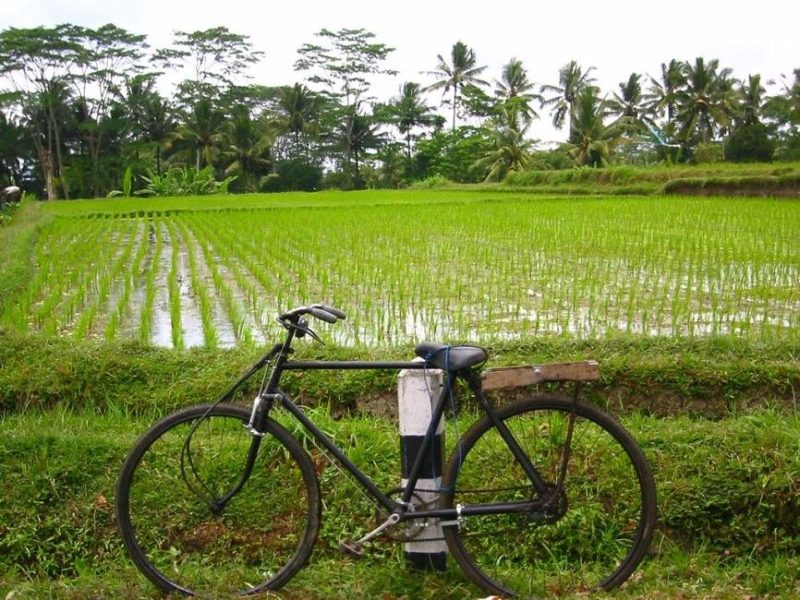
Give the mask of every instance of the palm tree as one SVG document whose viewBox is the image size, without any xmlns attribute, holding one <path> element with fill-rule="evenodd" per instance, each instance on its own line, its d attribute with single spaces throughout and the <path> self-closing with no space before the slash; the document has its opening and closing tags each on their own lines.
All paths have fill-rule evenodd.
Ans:
<svg viewBox="0 0 800 600">
<path fill-rule="evenodd" d="M 172 109 L 167 99 L 161 97 L 155 88 L 155 77 L 151 74 L 133 76 L 126 84 L 126 92 L 122 100 L 132 128 L 132 135 L 140 141 L 153 146 L 155 158 L 157 175 L 161 175 L 161 149 L 169 140 L 173 132 L 175 125 L 172 118 Z"/>
<path fill-rule="evenodd" d="M 453 46 L 451 52 L 451 63 L 447 62 L 441 54 L 437 55 L 438 64 L 435 71 L 428 73 L 440 80 L 426 88 L 426 91 L 442 89 L 443 95 L 452 89 L 452 129 L 455 130 L 457 112 L 461 90 L 465 84 L 489 85 L 478 77 L 486 68 L 485 66 L 476 66 L 477 62 L 474 51 L 459 40 Z"/>
<path fill-rule="evenodd" d="M 400 89 L 400 95 L 389 104 L 390 117 L 392 121 L 405 138 L 406 146 L 406 159 L 411 160 L 411 132 L 416 127 L 426 127 L 433 126 L 439 118 L 433 112 L 432 107 L 426 105 L 422 97 L 422 90 L 419 84 L 411 82 L 405 82 Z"/>
<path fill-rule="evenodd" d="M 226 145 L 222 153 L 227 163 L 225 170 L 225 176 L 237 175 L 241 188 L 245 191 L 257 191 L 257 183 L 260 175 L 264 174 L 272 163 L 270 156 L 270 151 L 275 137 L 251 117 L 249 109 L 244 106 L 240 106 L 235 109 L 232 117 L 223 127 Z"/>
<path fill-rule="evenodd" d="M 186 145 L 195 153 L 195 166 L 198 171 L 205 166 L 213 163 L 218 148 L 223 138 L 222 133 L 222 127 L 225 121 L 225 116 L 221 111 L 214 107 L 210 99 L 200 98 L 195 104 L 185 123 L 178 128 L 175 138 L 179 145 Z"/>
<path fill-rule="evenodd" d="M 349 106 L 339 127 L 338 134 L 339 146 L 345 151 L 347 164 L 353 166 L 353 180 L 355 187 L 359 188 L 363 186 L 360 170 L 360 165 L 363 157 L 366 152 L 379 146 L 382 138 L 378 131 L 378 126 L 373 123 L 370 117 L 359 113 L 359 105 Z"/>
<path fill-rule="evenodd" d="M 646 97 L 648 104 L 648 110 L 652 113 L 665 117 L 663 129 L 670 138 L 673 134 L 678 90 L 685 85 L 687 64 L 672 58 L 668 64 L 662 63 L 660 80 L 650 77 L 650 87 Z"/>
<path fill-rule="evenodd" d="M 559 72 L 559 83 L 555 85 L 542 85 L 541 92 L 552 92 L 551 96 L 542 102 L 542 106 L 551 106 L 552 122 L 557 129 L 561 129 L 568 118 L 570 136 L 573 129 L 573 113 L 576 100 L 583 89 L 592 84 L 596 80 L 590 76 L 595 67 L 591 66 L 584 71 L 577 62 L 573 60 L 561 68 Z"/>
<path fill-rule="evenodd" d="M 296 82 L 294 85 L 281 87 L 278 92 L 278 107 L 280 115 L 275 123 L 281 133 L 291 135 L 296 144 L 300 144 L 313 127 L 318 115 L 321 103 L 321 99 L 304 85 Z"/>
<path fill-rule="evenodd" d="M 655 125 L 642 91 L 641 82 L 641 75 L 632 72 L 627 80 L 619 84 L 619 93 L 613 92 L 613 99 L 606 103 L 609 113 L 617 116 L 617 123 L 622 129 L 631 133 L 648 131 Z"/>
<path fill-rule="evenodd" d="M 686 71 L 686 84 L 678 92 L 676 97 L 678 109 L 676 119 L 680 126 L 679 138 L 688 143 L 693 136 L 697 136 L 702 143 L 709 143 L 718 128 L 725 128 L 730 125 L 732 110 L 732 98 L 733 82 L 730 78 L 730 69 L 719 70 L 719 60 L 713 59 L 707 63 L 702 57 L 698 57 L 693 65 L 688 65 Z"/>
<path fill-rule="evenodd" d="M 532 100 L 536 100 L 541 104 L 543 97 L 539 94 L 534 92 L 535 84 L 528 79 L 527 72 L 521 60 L 513 58 L 502 68 L 501 79 L 496 82 L 495 96 L 506 108 L 506 112 L 510 111 L 522 118 L 528 123 L 539 115 L 531 105 Z"/>
<path fill-rule="evenodd" d="M 760 116 L 762 107 L 764 103 L 766 90 L 761 84 L 761 77 L 758 73 L 754 75 L 750 74 L 747 82 L 741 82 L 738 91 L 738 116 L 742 125 L 752 125 L 760 123 Z"/>
<path fill-rule="evenodd" d="M 607 160 L 613 145 L 619 137 L 621 132 L 619 127 L 616 123 L 606 126 L 603 120 L 607 113 L 606 103 L 597 97 L 598 89 L 593 86 L 585 86 L 578 94 L 575 101 L 572 123 L 573 128 L 570 134 L 572 148 L 569 152 L 579 166 L 602 166 Z"/>
<path fill-rule="evenodd" d="M 497 116 L 492 122 L 490 133 L 493 139 L 493 149 L 475 163 L 473 167 L 487 171 L 485 181 L 501 181 L 508 173 L 521 170 L 527 165 L 530 159 L 530 150 L 533 144 L 532 140 L 526 139 L 526 134 L 531 121 L 519 124 L 524 120 L 515 112 L 519 109 L 513 105 L 509 106 L 501 106 Z"/>
</svg>

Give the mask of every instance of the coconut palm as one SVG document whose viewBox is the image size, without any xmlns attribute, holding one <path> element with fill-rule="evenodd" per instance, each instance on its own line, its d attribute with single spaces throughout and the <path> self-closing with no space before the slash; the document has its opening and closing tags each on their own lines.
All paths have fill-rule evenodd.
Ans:
<svg viewBox="0 0 800 600">
<path fill-rule="evenodd" d="M 301 153 L 308 160 L 310 149 L 310 139 L 318 131 L 318 121 L 323 102 L 322 97 L 314 93 L 302 84 L 296 83 L 292 86 L 286 86 L 279 88 L 277 96 L 277 115 L 270 121 L 270 125 L 275 131 L 276 137 L 285 136 L 284 140 L 289 147 L 289 154 Z"/>
<path fill-rule="evenodd" d="M 695 137 L 703 143 L 709 143 L 719 128 L 726 128 L 730 125 L 732 113 L 733 81 L 730 77 L 730 69 L 719 69 L 719 62 L 716 58 L 706 62 L 702 57 L 698 57 L 693 64 L 688 65 L 686 69 L 686 84 L 677 91 L 676 100 L 677 107 L 676 120 L 679 126 L 679 138 L 685 142 Z"/>
<path fill-rule="evenodd" d="M 359 104 L 348 107 L 337 131 L 337 145 L 345 152 L 347 164 L 353 168 L 353 182 L 356 187 L 362 187 L 363 183 L 360 172 L 360 165 L 366 153 L 370 150 L 379 147 L 383 137 L 378 131 L 379 127 L 373 123 L 369 115 L 359 114 Z"/>
<path fill-rule="evenodd" d="M 557 130 L 563 128 L 566 119 L 568 123 L 570 135 L 573 130 L 572 120 L 575 103 L 578 96 L 584 88 L 591 85 L 595 80 L 591 75 L 595 68 L 591 66 L 584 70 L 574 59 L 562 67 L 559 72 L 559 83 L 555 85 L 543 85 L 540 91 L 552 94 L 542 102 L 542 106 L 551 107 L 552 121 Z"/>
<path fill-rule="evenodd" d="M 496 81 L 495 96 L 506 108 L 506 112 L 514 114 L 528 122 L 535 118 L 538 118 L 538 114 L 530 103 L 535 100 L 541 104 L 543 97 L 539 94 L 534 92 L 535 84 L 528 79 L 527 71 L 519 59 L 513 58 L 503 67 L 500 80 Z"/>
<path fill-rule="evenodd" d="M 607 160 L 614 144 L 620 136 L 621 130 L 617 122 L 607 126 L 604 121 L 608 113 L 606 102 L 598 97 L 598 89 L 593 86 L 584 86 L 575 98 L 574 111 L 572 115 L 571 147 L 570 154 L 579 166 L 602 166 Z"/>
<path fill-rule="evenodd" d="M 274 134 L 258 121 L 253 119 L 247 107 L 241 106 L 234 109 L 232 118 L 224 124 L 223 129 L 225 143 L 221 153 L 226 165 L 225 172 L 226 176 L 236 175 L 238 179 L 237 183 L 240 188 L 247 192 L 257 191 L 257 183 L 259 179 L 268 169 L 271 165 L 270 150 L 274 141 Z"/>
<path fill-rule="evenodd" d="M 208 98 L 202 98 L 195 103 L 192 111 L 188 115 L 186 120 L 178 129 L 175 136 L 175 148 L 185 147 L 193 152 L 195 160 L 195 166 L 198 171 L 205 166 L 213 163 L 223 137 L 222 130 L 225 119 L 224 113 L 216 108 Z"/>
<path fill-rule="evenodd" d="M 648 110 L 652 113 L 665 118 L 663 129 L 669 137 L 673 134 L 678 90 L 685 85 L 687 64 L 672 58 L 669 63 L 661 63 L 661 74 L 659 79 L 650 77 L 650 87 L 645 97 L 648 103 Z"/>
<path fill-rule="evenodd" d="M 738 99 L 737 116 L 742 125 L 754 125 L 760 123 L 760 116 L 762 107 L 765 101 L 765 96 L 766 90 L 761 84 L 761 76 L 758 74 L 751 74 L 746 82 L 741 82 L 738 89 Z"/>
<path fill-rule="evenodd" d="M 459 40 L 453 45 L 449 64 L 441 54 L 437 55 L 438 64 L 435 71 L 427 72 L 440 80 L 424 89 L 429 91 L 442 89 L 443 95 L 452 89 L 452 129 L 455 130 L 457 113 L 461 91 L 465 84 L 482 85 L 489 85 L 478 76 L 487 68 L 483 66 L 477 66 L 477 61 L 474 51 Z"/>
<path fill-rule="evenodd" d="M 526 138 L 526 134 L 529 127 L 530 121 L 525 122 L 516 112 L 518 109 L 513 104 L 509 106 L 501 105 L 496 116 L 490 123 L 489 131 L 493 140 L 493 149 L 474 163 L 474 168 L 486 171 L 485 181 L 500 181 L 510 172 L 522 170 L 530 160 L 530 150 L 534 142 Z"/>
<path fill-rule="evenodd" d="M 156 89 L 156 80 L 153 74 L 135 75 L 126 82 L 126 88 L 123 101 L 132 129 L 138 140 L 153 147 L 157 174 L 162 175 L 161 162 L 161 150 L 169 140 L 175 127 L 172 117 L 172 109 L 168 101 L 159 94 Z"/>
<path fill-rule="evenodd" d="M 613 97 L 607 104 L 609 113 L 617 116 L 617 124 L 624 130 L 630 133 L 649 131 L 655 124 L 642 91 L 641 76 L 637 73 L 632 73 L 627 80 L 619 84 L 619 93 L 614 92 Z"/>
<path fill-rule="evenodd" d="M 391 120 L 405 139 L 406 145 L 406 159 L 411 160 L 411 150 L 412 130 L 417 127 L 431 127 L 441 118 L 434 114 L 433 108 L 425 104 L 422 94 L 422 89 L 419 84 L 412 82 L 405 82 L 400 88 L 400 95 L 391 102 L 388 107 Z"/>
</svg>

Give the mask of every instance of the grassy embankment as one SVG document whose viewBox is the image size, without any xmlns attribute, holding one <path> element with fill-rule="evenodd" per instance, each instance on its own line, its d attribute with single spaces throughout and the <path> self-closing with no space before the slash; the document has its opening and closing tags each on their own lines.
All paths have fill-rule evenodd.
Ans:
<svg viewBox="0 0 800 600">
<path fill-rule="evenodd" d="M 800 425 L 795 397 L 800 381 L 797 343 L 786 341 L 746 341 L 736 338 L 619 338 L 580 342 L 558 337 L 492 345 L 493 365 L 594 357 L 603 363 L 604 381 L 588 390 L 591 397 L 624 417 L 653 464 L 659 488 L 660 524 L 651 559 L 617 597 L 796 597 L 800 591 L 800 487 Z M 138 434 L 158 416 L 176 407 L 209 400 L 254 358 L 253 349 L 170 352 L 132 343 L 86 343 L 4 333 L 0 339 L 0 409 L 2 413 L 0 529 L 0 597 L 147 597 L 155 594 L 122 554 L 113 526 L 113 484 L 122 460 Z M 334 550 L 338 539 L 366 528 L 367 508 L 355 500 L 357 492 L 330 468 L 322 474 L 326 504 L 323 535 L 311 565 L 280 596 L 287 598 L 343 598 L 356 596 L 398 598 L 478 598 L 483 594 L 466 584 L 454 566 L 445 574 L 409 578 L 397 551 L 381 546 L 367 560 L 354 564 Z M 393 374 L 319 373 L 293 380 L 287 388 L 306 402 L 320 404 L 315 417 L 371 469 L 390 472 L 397 469 L 396 436 L 393 422 L 375 416 L 332 420 L 328 413 L 385 412 L 393 393 Z M 30 250 L 45 216 L 42 212 L 21 228 L 0 232 L 0 250 L 7 259 L 0 271 L 0 288 L 7 294 L 23 285 L 33 268 Z M 353 350 L 304 346 L 304 356 L 352 357 Z M 370 351 L 370 357 L 408 357 L 410 347 Z M 458 420 L 463 429 L 469 419 L 467 415 Z"/>
<path fill-rule="evenodd" d="M 768 196 L 800 197 L 800 163 L 748 164 L 722 164 L 645 167 L 618 166 L 598 169 L 587 168 L 553 171 L 532 171 L 513 174 L 502 184 L 492 186 L 500 189 L 517 190 L 522 189 L 539 193 L 566 193 L 580 195 L 616 194 L 637 195 L 670 194 L 693 195 Z"/>
</svg>

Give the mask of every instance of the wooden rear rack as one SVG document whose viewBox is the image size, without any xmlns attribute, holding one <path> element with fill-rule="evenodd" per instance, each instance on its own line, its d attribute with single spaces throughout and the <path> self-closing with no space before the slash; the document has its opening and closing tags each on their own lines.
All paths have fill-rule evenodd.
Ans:
<svg viewBox="0 0 800 600">
<path fill-rule="evenodd" d="M 600 377 L 599 363 L 593 360 L 579 362 L 505 367 L 484 370 L 482 374 L 482 386 L 484 390 L 518 387 L 549 382 L 581 382 L 598 381 Z"/>
</svg>

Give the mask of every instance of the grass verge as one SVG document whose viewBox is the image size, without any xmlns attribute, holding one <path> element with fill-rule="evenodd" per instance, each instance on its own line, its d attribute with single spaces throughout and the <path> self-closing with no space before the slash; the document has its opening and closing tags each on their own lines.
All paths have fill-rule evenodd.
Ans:
<svg viewBox="0 0 800 600">
<path fill-rule="evenodd" d="M 624 423 L 640 441 L 653 466 L 659 490 L 660 521 L 649 560 L 616 597 L 792 597 L 798 593 L 800 531 L 800 415 L 789 411 L 762 410 L 715 420 L 686 416 L 666 419 L 637 413 L 629 415 Z M 0 442 L 0 467 L 5 479 L 0 494 L 0 598 L 64 597 L 69 598 L 106 597 L 135 598 L 155 596 L 155 591 L 136 571 L 122 551 L 113 521 L 114 483 L 125 453 L 151 421 L 114 410 L 105 414 L 59 409 L 6 416 L 2 421 L 4 434 Z M 337 541 L 369 528 L 374 516 L 367 502 L 334 468 L 326 467 L 320 473 L 324 496 L 323 529 L 310 565 L 276 597 L 287 598 L 478 598 L 486 596 L 466 582 L 454 564 L 443 574 L 408 576 L 399 547 L 379 542 L 364 561 L 355 563 L 337 553 Z M 364 417 L 336 420 L 322 407 L 311 412 L 315 421 L 343 443 L 349 454 L 369 473 L 385 478 L 400 469 L 395 426 L 389 421 Z M 471 419 L 464 414 L 458 422 L 465 428 Z M 457 436 L 448 428 L 449 446 Z"/>
<path fill-rule="evenodd" d="M 603 381 L 588 387 L 588 395 L 596 402 L 619 411 L 634 407 L 662 415 L 696 411 L 708 415 L 723 415 L 734 408 L 760 405 L 767 401 L 795 407 L 800 387 L 800 348 L 796 342 L 749 342 L 739 337 L 679 338 L 650 338 L 622 337 L 580 341 L 557 337 L 542 337 L 491 345 L 489 367 L 591 359 L 600 361 Z M 55 406 L 103 411 L 115 406 L 136 414 L 161 415 L 178 407 L 215 400 L 260 354 L 251 349 L 197 349 L 173 351 L 130 342 L 75 341 L 35 336 L 26 336 L 0 331 L 0 414 Z M 311 371 L 286 375 L 284 388 L 304 404 L 328 403 L 339 413 L 360 410 L 379 412 L 396 397 L 396 372 L 387 371 Z M 309 359 L 409 360 L 414 357 L 411 346 L 372 350 L 298 344 L 298 356 Z M 261 381 L 255 378 L 245 394 Z"/>
</svg>

